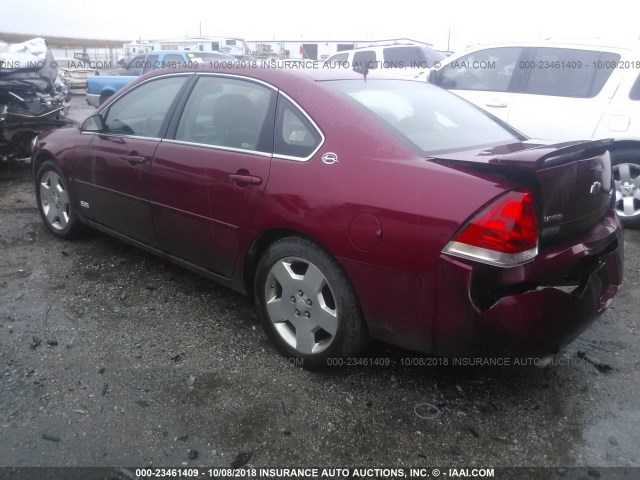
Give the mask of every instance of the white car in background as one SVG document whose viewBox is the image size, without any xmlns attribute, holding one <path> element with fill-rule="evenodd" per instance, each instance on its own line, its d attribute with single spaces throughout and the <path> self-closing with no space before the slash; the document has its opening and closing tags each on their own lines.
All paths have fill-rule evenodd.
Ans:
<svg viewBox="0 0 640 480">
<path fill-rule="evenodd" d="M 439 66 L 430 72 L 429 81 L 450 90 L 503 120 L 530 137 L 555 141 L 614 138 L 611 151 L 616 191 L 616 211 L 625 226 L 640 227 L 640 51 L 636 48 L 597 45 L 539 42 L 501 44 L 475 47 L 446 58 Z"/>
<path fill-rule="evenodd" d="M 364 69 L 371 70 L 377 69 L 390 71 L 400 75 L 417 76 L 427 71 L 440 61 L 445 58 L 444 54 L 425 45 L 409 44 L 391 44 L 387 45 L 375 45 L 342 51 L 331 56 L 324 62 L 326 68 Z"/>
<path fill-rule="evenodd" d="M 61 58 L 55 60 L 58 70 L 59 77 L 67 81 L 68 81 L 70 88 L 85 88 L 87 77 L 99 75 L 98 71 L 90 66 L 91 63 L 72 58 Z"/>
</svg>

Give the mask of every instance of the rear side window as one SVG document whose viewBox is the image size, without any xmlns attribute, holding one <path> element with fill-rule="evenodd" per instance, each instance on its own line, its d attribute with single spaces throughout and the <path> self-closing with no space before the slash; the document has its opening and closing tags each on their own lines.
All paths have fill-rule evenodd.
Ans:
<svg viewBox="0 0 640 480">
<path fill-rule="evenodd" d="M 161 128 L 168 113 L 181 88 L 187 80 L 187 76 L 171 76 L 149 81 L 135 88 L 115 101 L 109 108 L 104 121 L 107 133 L 157 138 L 161 135 Z"/>
<path fill-rule="evenodd" d="M 600 92 L 616 66 L 616 62 L 620 59 L 620 55 L 612 53 L 595 51 L 557 48 L 537 48 L 533 59 L 527 59 L 521 62 L 524 68 L 529 71 L 528 79 L 523 93 L 579 98 L 590 98 L 596 96 Z"/>
<path fill-rule="evenodd" d="M 287 157 L 294 157 L 298 159 L 307 159 L 313 154 L 320 144 L 323 139 L 317 130 L 292 102 L 282 96 L 279 98 L 276 119 L 275 154 Z"/>
<path fill-rule="evenodd" d="M 630 92 L 629 98 L 632 100 L 636 101 L 640 100 L 640 75 L 639 75 L 634 84 Z"/>
<path fill-rule="evenodd" d="M 273 117 L 275 92 L 266 87 L 249 81 L 219 77 L 205 76 L 200 78 L 190 95 L 177 128 L 175 139 L 181 141 L 230 148 L 271 153 L 273 142 Z"/>
<path fill-rule="evenodd" d="M 367 50 L 369 51 L 359 51 L 354 53 L 353 68 L 358 68 L 362 69 L 366 68 L 371 70 L 377 68 L 376 54 L 375 51 Z"/>
<path fill-rule="evenodd" d="M 518 60 L 522 52 L 522 47 L 501 47 L 477 51 L 453 61 L 442 68 L 437 75 L 437 83 L 445 88 L 455 90 L 468 90 L 504 92 L 508 91 L 514 74 L 517 69 Z"/>
<path fill-rule="evenodd" d="M 424 68 L 427 68 L 426 64 L 426 60 L 422 51 L 418 46 L 407 46 L 405 47 L 384 48 L 383 51 L 385 66 L 387 68 L 418 68 L 422 65 L 425 64 Z"/>
<path fill-rule="evenodd" d="M 178 54 L 167 54 L 164 58 L 160 66 L 163 68 L 178 68 L 184 66 L 186 63 L 183 56 Z"/>
</svg>

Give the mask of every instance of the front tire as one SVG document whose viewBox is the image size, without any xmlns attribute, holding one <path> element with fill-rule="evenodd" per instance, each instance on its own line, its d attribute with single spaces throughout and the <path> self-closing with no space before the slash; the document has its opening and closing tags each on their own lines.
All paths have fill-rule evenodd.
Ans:
<svg viewBox="0 0 640 480">
<path fill-rule="evenodd" d="M 366 344 L 368 337 L 358 299 L 353 286 L 338 262 L 329 254 L 311 241 L 296 237 L 289 237 L 274 242 L 262 256 L 256 272 L 254 293 L 256 306 L 269 338 L 287 358 L 301 359 L 303 367 L 310 370 L 318 370 L 340 364 L 340 359 L 358 354 Z"/>
<path fill-rule="evenodd" d="M 616 212 L 622 224 L 627 228 L 636 228 L 640 227 L 640 150 L 636 149 L 620 149 L 611 152 L 612 164 L 615 187 Z"/>
<path fill-rule="evenodd" d="M 67 181 L 58 166 L 53 161 L 49 160 L 43 163 L 38 170 L 35 184 L 36 198 L 40 214 L 45 224 L 50 231 L 59 238 L 68 239 L 75 237 L 80 231 L 82 226 L 72 203 Z"/>
</svg>

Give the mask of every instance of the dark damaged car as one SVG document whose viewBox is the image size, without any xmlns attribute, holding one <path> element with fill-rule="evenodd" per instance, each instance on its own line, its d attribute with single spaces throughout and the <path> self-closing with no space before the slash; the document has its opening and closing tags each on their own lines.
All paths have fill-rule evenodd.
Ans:
<svg viewBox="0 0 640 480">
<path fill-rule="evenodd" d="M 0 161 L 8 161 L 18 159 L 29 160 L 36 135 L 44 131 L 70 125 L 74 123 L 67 118 L 69 93 L 69 86 L 59 78 L 55 62 L 44 40 L 39 37 L 27 42 L 16 44 L 0 43 Z"/>
<path fill-rule="evenodd" d="M 622 281 L 623 234 L 613 208 L 613 186 L 607 141 L 578 141 L 553 145 L 538 144 L 453 94 L 424 82 L 349 71 L 262 69 L 203 69 L 159 71 L 139 78 L 80 126 L 39 135 L 33 162 L 37 203 L 46 226 L 58 237 L 69 238 L 86 224 L 252 296 L 269 337 L 286 356 L 302 359 L 307 368 L 319 368 L 356 354 L 370 337 L 435 355 L 522 354 L 541 356 L 555 352 L 581 332 L 611 303 Z"/>
</svg>

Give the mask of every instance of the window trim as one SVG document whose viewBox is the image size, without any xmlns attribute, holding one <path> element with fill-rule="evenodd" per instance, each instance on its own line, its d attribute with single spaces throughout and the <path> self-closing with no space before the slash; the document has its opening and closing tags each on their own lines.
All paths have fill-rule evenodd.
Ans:
<svg viewBox="0 0 640 480">
<path fill-rule="evenodd" d="M 303 162 L 309 161 L 320 149 L 324 145 L 326 138 L 323 132 L 309 114 L 294 100 L 284 92 L 268 82 L 248 76 L 213 72 L 198 72 L 194 74 L 196 79 L 201 76 L 209 76 L 244 80 L 264 86 L 274 91 L 276 95 L 281 95 L 289 101 L 308 121 L 320 136 L 320 141 L 316 149 L 313 150 L 311 154 L 306 157 L 299 157 L 276 154 L 275 151 L 269 152 L 254 150 L 249 150 L 192 142 L 187 142 L 175 139 L 175 135 L 177 130 L 177 122 L 183 114 L 185 105 L 181 106 L 180 112 L 176 111 L 174 114 L 176 121 L 176 125 L 169 125 L 169 128 L 162 140 L 164 142 L 186 145 L 190 145 L 212 149 L 263 156 L 284 160 Z M 190 94 L 195 85 L 194 81 L 186 93 Z"/>
<path fill-rule="evenodd" d="M 273 158 L 302 162 L 306 162 L 313 158 L 324 144 L 326 137 L 322 131 L 307 112 L 294 100 L 288 95 L 282 91 L 278 92 L 293 105 L 307 120 L 320 136 L 320 140 L 316 148 L 306 157 L 302 157 L 279 154 L 275 154 L 275 141 L 274 144 L 274 149 Z M 277 131 L 277 126 L 275 130 Z"/>
<path fill-rule="evenodd" d="M 138 84 L 126 92 L 123 96 L 143 85 L 151 81 L 172 76 L 182 76 L 189 77 L 183 86 L 183 91 L 179 93 L 176 105 L 163 136 L 159 138 L 143 137 L 144 136 L 84 131 L 80 131 L 82 135 L 93 135 L 151 140 L 175 144 L 188 145 L 218 150 L 249 154 L 291 161 L 306 162 L 313 158 L 324 144 L 326 139 L 325 135 L 310 115 L 294 100 L 287 94 L 270 83 L 254 78 L 243 75 L 211 72 L 180 72 L 178 73 L 169 73 L 152 77 Z M 184 95 L 191 93 L 195 84 L 193 80 L 201 76 L 209 76 L 244 80 L 264 86 L 274 91 L 276 95 L 281 95 L 289 101 L 307 120 L 320 136 L 320 141 L 315 149 L 306 157 L 291 156 L 255 150 L 248 150 L 222 146 L 181 141 L 174 138 L 177 126 L 173 122 L 182 117 L 184 110 Z M 110 110 L 111 104 L 105 111 Z M 100 115 L 104 114 L 101 110 Z"/>
<path fill-rule="evenodd" d="M 164 143 L 182 145 L 198 147 L 210 149 L 215 150 L 232 152 L 237 153 L 247 154 L 271 158 L 273 155 L 272 153 L 255 150 L 250 150 L 238 148 L 215 145 L 199 143 L 166 138 L 162 138 L 159 142 Z"/>
<path fill-rule="evenodd" d="M 124 92 L 120 97 L 113 102 L 106 108 L 98 113 L 104 120 L 113 105 L 119 101 L 127 95 L 141 86 L 158 79 L 176 76 L 182 76 L 186 77 L 186 81 L 181 87 L 172 104 L 175 102 L 177 106 L 189 85 L 191 78 L 196 73 L 186 72 L 182 72 L 180 73 L 172 73 L 153 77 L 145 80 Z M 150 140 L 157 141 L 161 141 L 163 137 L 150 137 L 139 135 L 103 132 L 87 131 L 81 130 L 80 135 L 94 135 L 110 137 L 125 138 Z M 170 118 L 164 131 L 165 136 L 168 128 L 171 122 Z"/>
<path fill-rule="evenodd" d="M 244 80 L 261 85 L 273 91 L 277 98 L 279 91 L 276 87 L 264 81 L 243 75 L 236 75 L 224 73 L 208 72 L 194 72 L 194 79 L 188 87 L 186 94 L 181 100 L 181 102 L 177 105 L 164 136 L 161 141 L 167 143 L 200 147 L 216 150 L 256 155 L 267 157 L 273 157 L 273 152 L 267 152 L 260 150 L 250 150 L 219 145 L 206 144 L 195 142 L 190 142 L 176 139 L 177 129 L 187 104 L 188 99 L 196 85 L 199 77 L 205 76 Z"/>
</svg>

